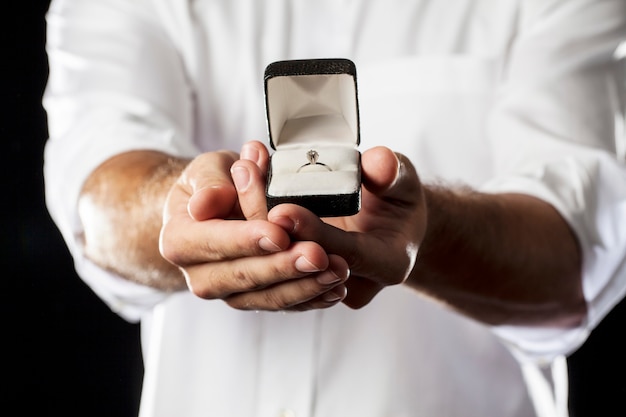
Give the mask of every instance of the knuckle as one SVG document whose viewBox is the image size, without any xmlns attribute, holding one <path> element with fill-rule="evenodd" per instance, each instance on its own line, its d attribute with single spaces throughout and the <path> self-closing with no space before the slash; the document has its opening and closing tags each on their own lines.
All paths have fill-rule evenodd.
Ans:
<svg viewBox="0 0 626 417">
<path fill-rule="evenodd" d="M 196 283 L 189 283 L 188 286 L 191 293 L 197 297 L 207 300 L 212 300 L 220 298 L 219 293 L 213 288 L 209 286 L 203 285 L 199 285 Z"/>
<path fill-rule="evenodd" d="M 223 298 L 225 294 L 224 287 L 220 278 L 214 275 L 198 274 L 188 271 L 187 276 L 188 276 L 187 283 L 189 289 L 192 294 L 202 299 L 212 300 L 215 299 Z"/>
<path fill-rule="evenodd" d="M 206 286 L 201 285 L 192 279 L 189 279 L 187 285 L 189 289 L 189 290 L 193 295 L 202 299 L 213 299 L 211 291 L 207 290 Z"/>
</svg>

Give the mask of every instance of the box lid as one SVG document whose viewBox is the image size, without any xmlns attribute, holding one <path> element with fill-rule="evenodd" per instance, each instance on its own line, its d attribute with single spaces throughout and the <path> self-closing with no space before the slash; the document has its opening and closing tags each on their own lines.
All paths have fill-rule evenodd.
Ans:
<svg viewBox="0 0 626 417">
<path fill-rule="evenodd" d="M 355 63 L 350 60 L 342 58 L 334 59 L 313 59 L 280 61 L 269 64 L 266 68 L 264 77 L 266 109 L 270 145 L 274 150 L 278 147 L 305 146 L 310 143 L 342 145 L 356 147 L 360 142 L 360 132 Z"/>
</svg>

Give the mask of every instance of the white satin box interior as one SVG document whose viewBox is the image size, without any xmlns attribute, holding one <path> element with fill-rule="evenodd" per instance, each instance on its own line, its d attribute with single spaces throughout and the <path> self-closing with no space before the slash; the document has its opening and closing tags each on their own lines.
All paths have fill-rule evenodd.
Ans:
<svg viewBox="0 0 626 417">
<path fill-rule="evenodd" d="M 267 120 L 270 145 L 274 150 L 270 160 L 266 190 L 268 209 L 282 203 L 292 203 L 300 205 L 323 217 L 352 215 L 359 211 L 361 202 L 361 174 L 360 153 L 357 148 L 360 140 L 356 71 L 354 63 L 346 59 L 312 59 L 274 62 L 266 67 L 264 78 Z"/>
</svg>

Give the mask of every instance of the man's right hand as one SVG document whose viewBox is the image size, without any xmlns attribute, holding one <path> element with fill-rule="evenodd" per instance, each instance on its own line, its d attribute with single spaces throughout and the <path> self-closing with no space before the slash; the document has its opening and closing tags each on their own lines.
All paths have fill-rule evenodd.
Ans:
<svg viewBox="0 0 626 417">
<path fill-rule="evenodd" d="M 244 146 L 240 160 L 233 152 L 213 152 L 200 155 L 189 164 L 172 187 L 166 200 L 159 247 L 163 257 L 181 269 L 190 290 L 197 296 L 207 299 L 222 299 L 234 308 L 256 310 L 304 310 L 329 307 L 341 301 L 346 295 L 345 283 L 350 273 L 345 259 L 335 255 L 328 255 L 318 243 L 305 241 L 292 242 L 290 236 L 279 226 L 268 221 L 264 189 L 268 153 L 260 142 L 252 142 Z"/>
</svg>

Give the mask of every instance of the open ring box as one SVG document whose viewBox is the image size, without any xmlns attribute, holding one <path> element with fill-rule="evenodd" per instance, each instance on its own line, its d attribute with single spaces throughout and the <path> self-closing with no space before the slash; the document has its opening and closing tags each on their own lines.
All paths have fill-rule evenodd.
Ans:
<svg viewBox="0 0 626 417">
<path fill-rule="evenodd" d="M 303 206 L 321 217 L 344 216 L 355 214 L 361 209 L 361 155 L 357 148 L 360 142 L 360 132 L 355 64 L 348 59 L 312 59 L 274 62 L 267 66 L 264 78 L 267 119 L 270 145 L 275 151 L 271 156 L 266 188 L 268 210 L 281 203 L 293 203 Z"/>
</svg>

